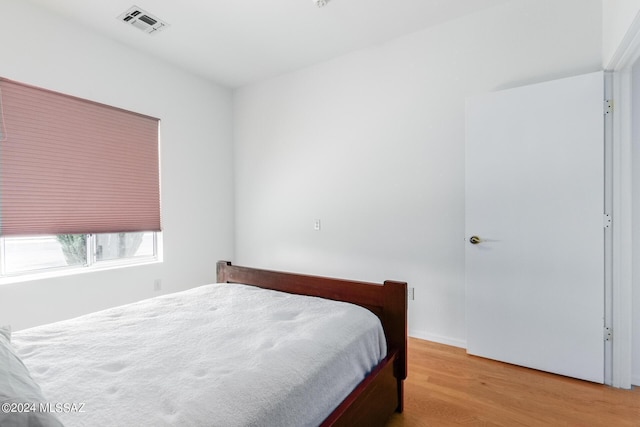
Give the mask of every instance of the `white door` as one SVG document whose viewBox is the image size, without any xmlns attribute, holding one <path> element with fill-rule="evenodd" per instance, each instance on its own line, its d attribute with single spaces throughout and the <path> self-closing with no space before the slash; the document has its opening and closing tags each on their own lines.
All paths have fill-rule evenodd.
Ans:
<svg viewBox="0 0 640 427">
<path fill-rule="evenodd" d="M 466 288 L 467 353 L 546 371 L 602 383 L 604 379 L 604 230 L 603 207 L 604 201 L 603 72 L 579 76 L 491 93 L 467 100 L 466 174 Z M 471 236 L 479 236 L 479 243 L 470 243 Z"/>
</svg>

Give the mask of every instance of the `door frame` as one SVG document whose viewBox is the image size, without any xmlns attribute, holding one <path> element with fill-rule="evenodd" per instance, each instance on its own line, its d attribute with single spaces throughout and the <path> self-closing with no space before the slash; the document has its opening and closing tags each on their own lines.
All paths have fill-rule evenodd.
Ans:
<svg viewBox="0 0 640 427">
<path fill-rule="evenodd" d="M 614 337 L 612 341 L 611 385 L 620 388 L 631 389 L 633 339 L 632 334 L 633 310 L 632 291 L 633 287 L 632 266 L 632 113 L 632 68 L 640 58 L 640 13 L 638 13 L 606 68 L 611 73 L 614 104 L 612 119 L 612 218 L 613 222 L 612 233 L 612 244 L 613 254 L 611 262 L 612 300 L 610 305 L 612 310 L 612 326 Z"/>
</svg>

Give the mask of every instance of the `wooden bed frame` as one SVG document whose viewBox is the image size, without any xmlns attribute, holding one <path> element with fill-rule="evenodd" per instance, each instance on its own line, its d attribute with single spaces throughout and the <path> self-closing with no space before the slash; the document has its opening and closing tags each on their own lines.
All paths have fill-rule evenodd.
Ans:
<svg viewBox="0 0 640 427">
<path fill-rule="evenodd" d="M 390 414 L 403 411 L 403 382 L 407 374 L 407 282 L 385 281 L 382 285 L 378 284 L 323 277 L 234 266 L 229 261 L 218 261 L 217 266 L 217 282 L 222 283 L 239 283 L 286 292 L 348 302 L 367 308 L 380 318 L 386 336 L 388 348 L 387 356 L 325 420 L 320 426 L 373 426 L 384 425 Z"/>
</svg>

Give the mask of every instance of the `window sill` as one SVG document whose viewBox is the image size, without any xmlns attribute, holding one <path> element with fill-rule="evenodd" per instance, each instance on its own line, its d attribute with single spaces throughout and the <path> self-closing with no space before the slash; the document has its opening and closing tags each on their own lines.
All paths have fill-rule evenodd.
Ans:
<svg viewBox="0 0 640 427">
<path fill-rule="evenodd" d="M 62 267 L 39 272 L 32 272 L 21 274 L 11 275 L 0 278 L 0 286 L 3 285 L 50 279 L 68 276 L 72 276 L 105 271 L 150 265 L 163 263 L 161 258 L 157 257 L 133 260 L 104 261 L 91 266 L 79 267 Z"/>
</svg>

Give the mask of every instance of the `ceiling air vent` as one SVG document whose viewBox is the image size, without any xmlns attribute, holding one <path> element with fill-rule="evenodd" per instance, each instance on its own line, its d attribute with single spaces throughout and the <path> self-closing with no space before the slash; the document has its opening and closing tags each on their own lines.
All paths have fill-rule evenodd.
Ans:
<svg viewBox="0 0 640 427">
<path fill-rule="evenodd" d="M 119 16 L 118 19 L 127 24 L 129 24 L 149 34 L 153 34 L 170 25 L 155 16 L 136 6 L 134 6 Z"/>
</svg>

